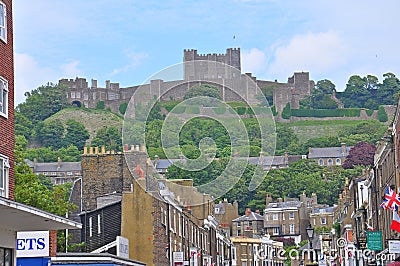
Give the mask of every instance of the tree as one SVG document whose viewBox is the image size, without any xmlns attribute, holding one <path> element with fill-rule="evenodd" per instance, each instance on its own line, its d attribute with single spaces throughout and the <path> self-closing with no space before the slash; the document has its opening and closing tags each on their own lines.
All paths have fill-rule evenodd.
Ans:
<svg viewBox="0 0 400 266">
<path fill-rule="evenodd" d="M 20 104 L 16 107 L 16 111 L 29 118 L 32 122 L 34 124 L 39 121 L 42 121 L 64 108 L 72 106 L 68 102 L 66 96 L 66 87 L 50 83 L 49 83 L 36 89 L 30 92 L 26 92 L 25 95 L 27 97 L 26 101 Z"/>
<path fill-rule="evenodd" d="M 320 93 L 332 95 L 333 91 L 336 91 L 335 84 L 333 84 L 330 80 L 326 79 L 318 81 L 316 85 L 315 86 L 314 91 L 319 91 Z"/>
<path fill-rule="evenodd" d="M 376 148 L 375 146 L 366 142 L 358 142 L 354 147 L 350 149 L 349 154 L 346 158 L 345 162 L 342 165 L 344 169 L 351 169 L 358 165 L 369 166 L 373 165 L 374 161 L 374 156 Z"/>
<path fill-rule="evenodd" d="M 87 139 L 89 139 L 90 135 L 83 125 L 80 123 L 70 119 L 71 120 L 66 121 L 67 131 L 63 139 L 63 146 L 66 147 L 72 145 L 76 146 L 79 150 L 83 150 L 84 147 Z"/>
<path fill-rule="evenodd" d="M 91 146 L 96 146 L 98 147 L 105 146 L 107 150 L 122 151 L 122 137 L 120 132 L 117 128 L 112 126 L 113 127 L 103 128 L 99 129 L 97 133 L 95 138 L 91 141 Z"/>
<path fill-rule="evenodd" d="M 206 96 L 217 99 L 221 100 L 222 99 L 218 88 L 214 86 L 207 84 L 201 84 L 203 85 L 191 87 L 185 94 L 184 99 L 188 99 L 200 96 Z"/>
<path fill-rule="evenodd" d="M 282 118 L 285 119 L 290 119 L 291 115 L 291 108 L 290 103 L 287 103 L 283 109 L 282 112 Z"/>
<path fill-rule="evenodd" d="M 388 116 L 383 106 L 379 106 L 378 111 L 378 120 L 381 122 L 387 122 L 388 120 Z"/>
<path fill-rule="evenodd" d="M 40 142 L 46 147 L 51 147 L 54 149 L 58 149 L 62 147 L 63 143 L 64 126 L 60 120 L 54 120 L 50 121 L 40 122 L 37 124 L 36 131 L 37 137 Z"/>
</svg>

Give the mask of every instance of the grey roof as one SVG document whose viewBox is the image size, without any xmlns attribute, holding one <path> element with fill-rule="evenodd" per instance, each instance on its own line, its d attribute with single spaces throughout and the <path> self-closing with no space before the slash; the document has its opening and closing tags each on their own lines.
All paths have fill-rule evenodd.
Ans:
<svg viewBox="0 0 400 266">
<path fill-rule="evenodd" d="M 34 167 L 33 171 L 36 172 L 63 172 L 82 171 L 81 162 L 59 162 L 61 163 L 55 162 L 52 162 L 48 163 L 36 163 L 36 167 Z M 33 164 L 31 167 L 33 168 Z"/>
<path fill-rule="evenodd" d="M 215 209 L 219 208 L 217 209 L 219 209 L 218 213 L 215 214 L 224 214 L 225 212 L 225 207 L 223 203 L 217 203 L 219 204 L 215 204 Z"/>
<path fill-rule="evenodd" d="M 285 156 L 264 156 L 263 166 L 278 165 L 285 165 L 302 159 L 302 155 L 289 155 L 286 163 Z M 185 159 L 158 159 L 156 166 L 155 164 L 156 169 L 166 169 L 173 164 L 180 161 L 185 162 Z M 261 157 L 250 157 L 246 158 L 239 158 L 246 160 L 251 164 L 255 165 L 259 164 L 260 158 Z M 155 160 L 152 160 L 153 164 L 155 163 Z"/>
<path fill-rule="evenodd" d="M 332 207 L 319 208 L 315 208 L 313 209 L 313 213 L 333 213 L 337 207 L 338 206 L 330 206 Z"/>
<path fill-rule="evenodd" d="M 272 202 L 267 205 L 266 208 L 266 209 L 281 208 L 292 208 L 294 207 L 299 208 L 301 206 L 301 202 L 298 200 L 292 200 L 290 201 L 276 202 Z"/>
<path fill-rule="evenodd" d="M 263 216 L 257 213 L 253 212 L 251 212 L 249 216 L 244 215 L 233 220 L 233 222 L 250 221 L 263 221 Z"/>
<path fill-rule="evenodd" d="M 342 153 L 342 147 L 336 147 L 318 148 L 310 148 L 309 151 L 308 158 L 312 159 L 321 158 L 342 158 L 347 156 L 352 146 L 350 147 L 346 147 L 346 153 L 344 156 Z"/>
</svg>

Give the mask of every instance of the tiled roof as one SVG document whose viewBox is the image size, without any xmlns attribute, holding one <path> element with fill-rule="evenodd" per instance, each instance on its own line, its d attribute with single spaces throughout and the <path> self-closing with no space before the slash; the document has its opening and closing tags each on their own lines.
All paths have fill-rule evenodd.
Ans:
<svg viewBox="0 0 400 266">
<path fill-rule="evenodd" d="M 346 147 L 346 152 L 343 156 L 342 151 L 342 147 L 329 147 L 325 148 L 310 148 L 309 151 L 308 157 L 309 159 L 326 158 L 340 158 L 345 157 L 348 155 L 349 151 L 352 147 Z"/>
<path fill-rule="evenodd" d="M 249 216 L 244 215 L 233 220 L 233 222 L 250 221 L 263 221 L 263 216 L 260 215 L 260 214 L 253 212 L 251 212 Z"/>
<path fill-rule="evenodd" d="M 301 202 L 297 200 L 295 200 L 293 201 L 275 202 L 273 202 L 269 203 L 266 207 L 266 209 L 281 208 L 292 208 L 294 207 L 299 208 L 301 206 Z"/>
<path fill-rule="evenodd" d="M 81 162 L 60 162 L 60 164 L 57 162 L 52 162 L 48 163 L 36 163 L 36 167 L 34 168 L 34 172 L 67 172 L 78 171 L 82 171 Z M 30 165 L 31 168 L 33 168 L 33 165 Z"/>
</svg>

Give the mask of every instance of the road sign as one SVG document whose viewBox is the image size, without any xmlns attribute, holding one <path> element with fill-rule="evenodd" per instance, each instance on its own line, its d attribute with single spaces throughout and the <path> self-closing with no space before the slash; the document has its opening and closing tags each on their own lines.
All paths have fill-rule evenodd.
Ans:
<svg viewBox="0 0 400 266">
<path fill-rule="evenodd" d="M 357 237 L 357 238 L 358 249 L 365 250 L 363 249 L 367 249 L 367 237 Z"/>
<path fill-rule="evenodd" d="M 379 251 L 383 249 L 382 240 L 382 231 L 368 231 L 367 234 L 367 246 L 369 250 L 374 250 Z"/>
</svg>

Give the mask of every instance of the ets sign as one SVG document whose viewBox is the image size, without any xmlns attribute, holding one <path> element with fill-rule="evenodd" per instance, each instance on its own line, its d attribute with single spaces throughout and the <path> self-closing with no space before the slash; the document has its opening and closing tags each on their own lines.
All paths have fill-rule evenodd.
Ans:
<svg viewBox="0 0 400 266">
<path fill-rule="evenodd" d="M 16 258 L 29 257 L 44 257 L 49 256 L 49 231 L 36 231 L 32 232 L 17 232 L 16 251 Z"/>
</svg>

